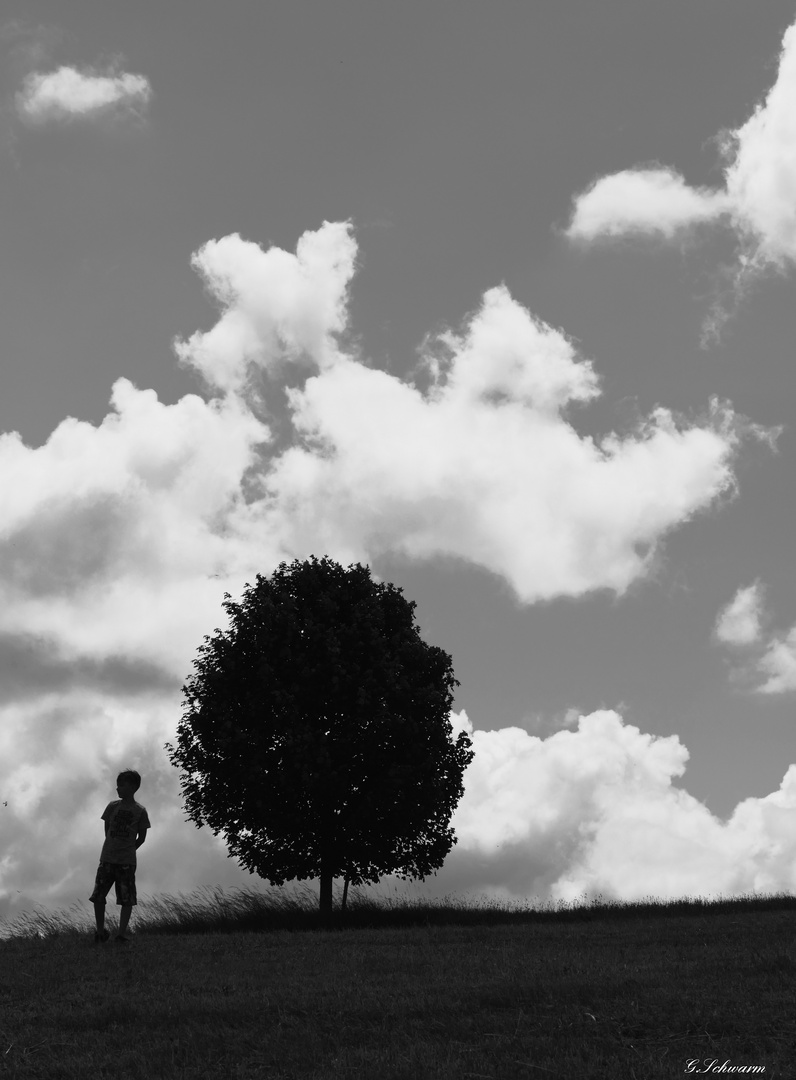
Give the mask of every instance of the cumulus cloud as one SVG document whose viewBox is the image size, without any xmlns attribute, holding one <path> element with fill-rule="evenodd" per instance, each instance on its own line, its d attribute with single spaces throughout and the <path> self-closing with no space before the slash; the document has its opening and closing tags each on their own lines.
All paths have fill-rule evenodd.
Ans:
<svg viewBox="0 0 796 1080">
<path fill-rule="evenodd" d="M 16 94 L 16 107 L 18 115 L 24 122 L 33 125 L 79 120 L 90 120 L 111 115 L 140 117 L 147 107 L 152 95 L 151 85 L 144 75 L 111 70 L 102 73 L 91 68 L 80 70 L 71 66 L 63 66 L 51 72 L 32 71 L 24 80 L 23 88 Z"/>
<path fill-rule="evenodd" d="M 731 461 L 738 443 L 731 416 L 717 407 L 703 425 L 679 425 L 666 410 L 657 410 L 642 429 L 629 438 L 608 437 L 600 444 L 579 436 L 557 409 L 523 402 L 518 386 L 501 405 L 485 400 L 468 379 L 462 350 L 451 358 L 448 381 L 428 397 L 380 372 L 346 361 L 291 393 L 296 426 L 311 445 L 292 447 L 275 465 L 268 481 L 277 498 L 280 531 L 300 547 L 320 536 L 327 546 L 352 545 L 352 550 L 397 551 L 418 559 L 451 554 L 503 576 L 523 602 L 610 588 L 620 593 L 650 570 L 661 537 L 732 487 Z M 505 294 L 498 299 L 516 310 L 517 305 Z"/>
<path fill-rule="evenodd" d="M 757 580 L 751 586 L 740 588 L 733 599 L 718 615 L 715 630 L 717 640 L 736 649 L 732 678 L 748 685 L 755 693 L 778 694 L 796 690 L 796 626 L 784 633 L 764 633 L 763 626 L 766 616 L 764 609 L 764 586 Z"/>
<path fill-rule="evenodd" d="M 505 577 L 523 602 L 608 588 L 621 592 L 650 569 L 662 536 L 733 488 L 732 460 L 745 433 L 753 433 L 727 407 L 715 402 L 700 422 L 686 422 L 660 407 L 626 438 L 610 435 L 599 442 L 579 436 L 567 414 L 598 396 L 600 383 L 590 361 L 579 356 L 567 336 L 534 317 L 501 286 L 490 290 L 460 332 L 448 331 L 427 342 L 414 384 L 362 364 L 333 345 L 354 260 L 350 229 L 327 222 L 317 234 L 302 237 L 295 256 L 247 244 L 236 237 L 203 249 L 196 261 L 224 313 L 214 328 L 177 344 L 179 357 L 221 391 L 253 382 L 253 372 L 273 374 L 274 360 L 304 357 L 320 370 L 286 393 L 295 440 L 260 479 L 261 492 L 272 499 L 271 524 L 287 548 L 303 550 L 313 543 L 357 559 L 390 550 L 414 557 L 455 554 Z"/>
<path fill-rule="evenodd" d="M 733 205 L 736 224 L 747 238 L 755 259 L 763 263 L 783 267 L 796 260 L 796 42 L 796 23 L 784 33 L 777 77 L 764 102 L 757 106 L 752 115 L 739 129 L 726 133 L 724 146 L 728 161 L 725 175 L 727 192 Z"/>
<path fill-rule="evenodd" d="M 326 223 L 319 230 L 305 232 L 298 242 L 295 256 L 275 246 L 265 251 L 256 243 L 243 240 L 237 233 L 207 243 L 192 257 L 192 264 L 204 280 L 208 290 L 223 309 L 221 318 L 210 331 L 194 333 L 187 341 L 176 341 L 175 348 L 180 362 L 196 370 L 212 388 L 225 392 L 243 390 L 252 366 L 267 370 L 280 363 L 303 360 L 324 370 L 337 353 L 333 338 L 345 329 L 347 289 L 355 267 L 356 243 L 347 223 Z"/>
<path fill-rule="evenodd" d="M 766 679 L 759 688 L 761 693 L 772 694 L 784 693 L 796 690 L 796 627 L 792 627 L 785 635 L 772 637 L 766 644 L 765 651 L 756 664 L 758 671 Z"/>
<path fill-rule="evenodd" d="M 662 239 L 671 240 L 681 231 L 699 223 L 712 221 L 728 211 L 731 205 L 726 194 L 708 189 L 690 187 L 679 173 L 667 168 L 628 169 L 599 179 L 588 190 L 577 198 L 567 234 L 571 240 L 591 241 L 604 237 L 613 238 L 631 233 L 658 234 Z"/>
<path fill-rule="evenodd" d="M 193 261 L 222 310 L 216 325 L 175 344 L 180 361 L 201 375 L 210 395 L 188 394 L 171 406 L 122 377 L 114 383 L 109 414 L 97 426 L 67 417 L 41 447 L 27 447 L 16 433 L 0 435 L 0 666 L 17 666 L 0 695 L 0 803 L 0 911 L 11 913 L 24 903 L 85 903 L 85 877 L 97 856 L 97 823 L 119 769 L 131 764 L 146 776 L 141 796 L 153 823 L 141 880 L 142 892 L 183 891 L 203 881 L 250 881 L 225 859 L 223 843 L 181 821 L 178 782 L 161 746 L 174 732 L 180 708 L 180 690 L 202 637 L 219 624 L 224 591 L 239 597 L 245 582 L 287 560 L 323 553 L 343 562 L 370 560 L 382 553 L 456 556 L 501 576 L 523 602 L 608 588 L 619 594 L 648 573 L 665 534 L 734 491 L 734 461 L 747 439 L 767 435 L 716 403 L 703 417 L 677 418 L 658 408 L 633 431 L 596 440 L 578 435 L 572 415 L 599 396 L 599 376 L 563 333 L 535 317 L 502 287 L 489 290 L 463 326 L 427 341 L 414 382 L 375 369 L 345 351 L 347 292 L 357 256 L 353 232 L 347 223 L 326 223 L 301 238 L 294 254 L 228 237 L 206 244 Z M 611 721 L 599 746 L 630 739 L 651 769 L 656 752 Z M 520 737 L 508 731 L 484 743 L 483 758 L 505 772 L 502 744 Z M 575 818 L 561 810 L 559 840 L 564 853 Z M 554 878 L 573 869 L 577 843 Z M 287 446 L 278 444 L 275 422 L 288 426 Z M 484 844 L 501 832 L 485 824 Z M 561 768 L 554 755 L 541 759 L 554 771 Z"/>
<path fill-rule="evenodd" d="M 756 642 L 761 636 L 761 619 L 763 608 L 763 590 L 760 581 L 755 581 L 752 585 L 739 589 L 730 603 L 720 612 L 716 623 L 715 632 L 718 639 L 726 644 L 744 646 Z"/>
<path fill-rule="evenodd" d="M 703 344 L 716 335 L 732 309 L 754 280 L 765 270 L 791 270 L 796 259 L 796 23 L 784 33 L 776 81 L 766 96 L 742 126 L 723 132 L 719 141 L 724 161 L 724 186 L 716 189 L 689 186 L 680 174 L 670 167 L 628 169 L 597 179 L 586 191 L 576 196 L 566 234 L 570 240 L 587 243 L 636 233 L 671 242 L 686 230 L 707 223 L 726 223 L 734 230 L 738 244 L 736 266 L 723 272 L 730 280 L 729 296 L 716 300 L 705 322 Z"/>
<path fill-rule="evenodd" d="M 576 901 L 585 895 L 630 900 L 648 897 L 739 895 L 748 892 L 792 891 L 796 883 L 796 765 L 789 766 L 778 792 L 740 802 L 724 822 L 675 783 L 683 776 L 689 755 L 677 736 L 655 737 L 628 723 L 614 710 L 601 710 L 578 718 L 577 730 L 560 730 L 544 739 L 528 734 L 522 727 L 475 731 L 465 711 L 454 715 L 454 728 L 470 732 L 476 754 L 465 775 L 465 793 L 452 819 L 460 841 L 434 884 L 434 890 L 460 887 L 509 901 L 531 896 L 558 901 Z"/>
<path fill-rule="evenodd" d="M 241 485 L 255 445 L 269 438 L 268 429 L 234 397 L 208 402 L 189 394 L 172 406 L 162 405 L 153 390 L 139 390 L 123 377 L 114 384 L 111 412 L 98 427 L 69 418 L 61 423 L 42 447 L 28 448 L 15 432 L 0 436 L 0 489 L 6 510 L 0 528 L 0 632 L 29 635 L 50 642 L 55 653 L 65 659 L 123 657 L 153 663 L 168 671 L 184 671 L 199 623 L 215 616 L 223 593 L 220 578 L 233 580 L 241 562 L 247 573 L 257 545 L 266 563 L 282 552 L 269 548 L 246 503 Z"/>
</svg>

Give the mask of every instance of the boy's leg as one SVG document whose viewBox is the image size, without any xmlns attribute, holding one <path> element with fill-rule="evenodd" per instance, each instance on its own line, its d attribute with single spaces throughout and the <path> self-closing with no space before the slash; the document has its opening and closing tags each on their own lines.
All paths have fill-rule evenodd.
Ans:
<svg viewBox="0 0 796 1080">
<path fill-rule="evenodd" d="M 116 866 L 116 896 L 117 902 L 120 906 L 120 913 L 118 933 L 118 937 L 123 938 L 125 937 L 133 906 L 137 903 L 135 880 L 135 866 L 131 865 Z"/>
<path fill-rule="evenodd" d="M 96 924 L 98 933 L 102 933 L 104 929 L 106 896 L 114 879 L 113 871 L 109 869 L 108 865 L 100 862 L 96 875 L 94 889 L 89 899 L 94 904 Z"/>
<path fill-rule="evenodd" d="M 96 925 L 98 931 L 102 932 L 104 928 L 106 903 L 105 899 L 94 901 Z"/>
<path fill-rule="evenodd" d="M 128 904 L 122 904 L 120 909 L 119 928 L 118 932 L 121 936 L 125 935 L 131 915 L 132 909 L 132 904 L 126 903 Z"/>
</svg>

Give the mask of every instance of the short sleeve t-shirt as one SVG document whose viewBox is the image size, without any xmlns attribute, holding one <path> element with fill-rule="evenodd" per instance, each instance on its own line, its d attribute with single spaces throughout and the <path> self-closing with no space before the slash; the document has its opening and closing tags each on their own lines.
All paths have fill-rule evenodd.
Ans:
<svg viewBox="0 0 796 1080">
<path fill-rule="evenodd" d="M 136 865 L 136 840 L 139 830 L 151 828 L 146 808 L 136 802 L 126 803 L 122 800 L 116 800 L 109 803 L 102 815 L 102 819 L 108 821 L 109 827 L 100 857 L 100 861 L 131 865 Z"/>
</svg>

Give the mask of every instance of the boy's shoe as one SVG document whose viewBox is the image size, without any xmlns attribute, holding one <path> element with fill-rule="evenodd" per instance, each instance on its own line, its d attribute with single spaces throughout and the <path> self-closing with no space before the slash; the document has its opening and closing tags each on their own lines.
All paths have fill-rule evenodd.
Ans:
<svg viewBox="0 0 796 1080">
<path fill-rule="evenodd" d="M 129 943 L 131 939 L 129 936 L 125 936 L 121 934 L 117 934 L 115 938 L 115 943 L 120 944 L 125 944 Z"/>
<path fill-rule="evenodd" d="M 94 935 L 94 939 L 95 943 L 103 943 L 108 941 L 110 935 L 108 929 L 103 929 L 102 931 L 96 930 Z"/>
</svg>

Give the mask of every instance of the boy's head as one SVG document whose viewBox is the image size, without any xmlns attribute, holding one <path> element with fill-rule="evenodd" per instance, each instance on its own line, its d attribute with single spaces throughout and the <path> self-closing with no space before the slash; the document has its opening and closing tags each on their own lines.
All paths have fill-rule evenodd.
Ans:
<svg viewBox="0 0 796 1080">
<path fill-rule="evenodd" d="M 139 773 L 135 770 L 128 769 L 118 774 L 117 779 L 117 792 L 120 798 L 131 798 L 141 785 L 141 778 Z"/>
</svg>

